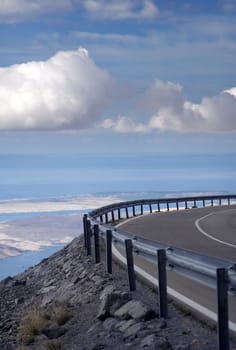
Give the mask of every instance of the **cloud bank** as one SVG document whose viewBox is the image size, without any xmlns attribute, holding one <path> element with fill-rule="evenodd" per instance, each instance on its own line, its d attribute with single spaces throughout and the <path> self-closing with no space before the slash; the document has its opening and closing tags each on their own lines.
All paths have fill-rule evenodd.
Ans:
<svg viewBox="0 0 236 350">
<path fill-rule="evenodd" d="M 133 19 L 150 20 L 154 19 L 158 13 L 158 8 L 152 0 L 90 0 L 16 0 L 1 0 L 0 13 L 0 22 L 12 23 L 30 19 L 33 17 L 46 13 L 54 13 L 60 11 L 79 11 L 83 9 L 87 15 L 96 20 L 102 20 L 106 19 L 111 20 L 120 20 Z"/>
<path fill-rule="evenodd" d="M 145 133 L 155 131 L 194 132 L 236 132 L 236 87 L 228 89 L 213 97 L 204 97 L 200 104 L 195 104 L 187 100 L 183 92 L 182 86 L 175 83 L 156 80 L 147 90 L 142 98 L 142 104 L 143 112 L 150 115 L 146 121 L 138 122 L 129 117 L 124 116 L 120 116 L 115 120 L 109 119 L 105 119 L 101 125 L 104 128 L 120 133 Z"/>
<path fill-rule="evenodd" d="M 86 128 L 90 126 L 99 119 L 101 111 L 109 104 L 113 87 L 113 81 L 106 71 L 99 68 L 91 59 L 88 54 L 87 50 L 81 48 L 74 51 L 61 51 L 56 54 L 47 61 L 31 62 L 11 66 L 7 68 L 0 68 L 0 130 L 27 129 L 35 129 L 50 130 L 69 129 L 74 128 L 79 129 Z"/>
<path fill-rule="evenodd" d="M 0 13 L 0 22 L 18 22 L 31 17 L 42 13 L 53 12 L 68 10 L 72 9 L 73 5 L 73 0 L 56 0 L 58 1 L 50 0 L 1 0 Z"/>
<path fill-rule="evenodd" d="M 102 20 L 104 19 L 115 20 L 138 19 L 149 20 L 153 19 L 157 16 L 158 12 L 158 8 L 157 7 L 152 0 L 109 0 L 111 1 L 103 0 L 84 0 L 83 3 L 84 7 L 87 11 L 93 18 Z"/>
<path fill-rule="evenodd" d="M 235 112 L 236 108 L 236 88 L 232 88 L 224 91 L 217 95 L 212 97 L 204 97 L 200 104 L 195 104 L 187 100 L 183 93 L 182 88 L 180 85 L 168 82 L 167 83 L 157 80 L 148 90 L 144 98 L 145 103 L 149 103 L 151 107 L 156 109 L 149 122 L 149 128 L 164 131 L 190 131 L 213 132 L 223 132 L 236 131 L 236 116 Z"/>
</svg>

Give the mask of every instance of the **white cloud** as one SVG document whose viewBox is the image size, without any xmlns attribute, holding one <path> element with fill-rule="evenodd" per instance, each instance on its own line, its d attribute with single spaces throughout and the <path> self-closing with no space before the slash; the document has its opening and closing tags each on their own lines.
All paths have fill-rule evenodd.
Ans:
<svg viewBox="0 0 236 350">
<path fill-rule="evenodd" d="M 79 129 L 88 127 L 98 120 L 101 112 L 109 103 L 113 86 L 113 82 L 107 72 L 96 66 L 89 56 L 87 50 L 81 48 L 74 51 L 62 51 L 57 53 L 47 61 L 33 62 L 15 65 L 5 68 L 0 68 L 0 129 L 10 130 L 15 129 L 67 129 L 74 128 Z"/>
<path fill-rule="evenodd" d="M 106 129 L 110 129 L 118 133 L 145 133 L 149 131 L 148 127 L 142 123 L 138 123 L 133 120 L 129 117 L 124 116 L 120 116 L 115 120 L 108 118 L 104 120 L 101 126 L 102 128 Z"/>
<path fill-rule="evenodd" d="M 158 9 L 153 0 L 93 0 L 30 0 L 0 0 L 0 22 L 6 22 L 11 23 L 21 21 L 41 14 L 60 11 L 79 10 L 80 7 L 84 9 L 87 13 L 87 14 L 96 19 L 110 19 L 114 20 L 133 19 L 138 19 L 149 20 L 155 18 L 158 13 Z"/>
<path fill-rule="evenodd" d="M 5 22 L 17 22 L 32 16 L 47 12 L 51 12 L 69 10 L 73 7 L 73 0 L 56 0 L 58 1 L 50 0 L 0 0 L 0 21 Z"/>
<path fill-rule="evenodd" d="M 138 19 L 149 20 L 153 19 L 157 16 L 158 12 L 158 8 L 157 7 L 152 0 L 109 0 L 111 1 L 103 0 L 83 0 L 84 7 L 92 17 L 100 20 L 105 19 L 117 20 L 130 19 Z"/>
<path fill-rule="evenodd" d="M 144 110 L 144 114 L 151 114 L 150 118 L 142 122 L 137 122 L 130 117 L 120 116 L 115 120 L 111 119 L 105 119 L 100 127 L 119 133 L 145 133 L 157 130 L 158 131 L 193 132 L 236 132 L 236 87 L 228 89 L 213 97 L 204 97 L 199 105 L 187 100 L 180 85 L 175 83 L 156 80 L 149 88 L 144 95 L 141 103 Z"/>
<path fill-rule="evenodd" d="M 145 96 L 145 102 L 150 103 L 153 109 L 156 108 L 155 112 L 152 116 L 149 122 L 149 128 L 164 131 L 170 130 L 175 131 L 190 131 L 213 132 L 225 132 L 236 131 L 236 116 L 235 112 L 236 108 L 236 88 L 228 89 L 213 97 L 204 97 L 200 104 L 195 104 L 187 100 L 183 94 L 182 89 L 178 84 L 169 83 L 164 83 L 160 81 L 156 81 L 147 92 Z"/>
</svg>

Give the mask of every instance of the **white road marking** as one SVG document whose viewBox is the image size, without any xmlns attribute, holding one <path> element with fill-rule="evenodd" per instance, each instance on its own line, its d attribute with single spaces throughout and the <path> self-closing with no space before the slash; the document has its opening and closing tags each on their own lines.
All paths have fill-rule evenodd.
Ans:
<svg viewBox="0 0 236 350">
<path fill-rule="evenodd" d="M 224 245 L 230 246 L 231 247 L 236 248 L 236 245 L 225 241 L 223 241 L 211 235 L 202 229 L 199 223 L 206 218 L 210 216 L 216 214 L 213 212 L 210 213 L 200 218 L 195 221 L 195 225 L 196 227 L 199 231 L 200 232 L 207 237 L 215 241 Z"/>
</svg>

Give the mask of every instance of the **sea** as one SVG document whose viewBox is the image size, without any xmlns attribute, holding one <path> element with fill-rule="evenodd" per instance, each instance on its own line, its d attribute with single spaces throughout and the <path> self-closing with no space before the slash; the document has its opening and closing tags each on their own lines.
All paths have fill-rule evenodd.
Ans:
<svg viewBox="0 0 236 350">
<path fill-rule="evenodd" d="M 57 215 L 70 215 L 78 213 L 85 213 L 97 207 L 117 201 L 147 198 L 162 198 L 179 196 L 207 194 L 221 194 L 236 193 L 236 153 L 214 154 L 195 153 L 191 154 L 177 154 L 173 153 L 166 154 L 148 153 L 140 154 L 135 153 L 117 154 L 88 154 L 82 153 L 44 155 L 46 154 L 0 154 L 0 223 L 20 222 L 20 220 L 45 215 L 51 215 L 56 221 Z M 12 276 L 39 262 L 61 248 L 64 244 L 56 244 L 49 247 L 43 247 L 38 251 L 27 250 L 17 256 L 0 259 L 0 280 L 8 276 Z"/>
</svg>

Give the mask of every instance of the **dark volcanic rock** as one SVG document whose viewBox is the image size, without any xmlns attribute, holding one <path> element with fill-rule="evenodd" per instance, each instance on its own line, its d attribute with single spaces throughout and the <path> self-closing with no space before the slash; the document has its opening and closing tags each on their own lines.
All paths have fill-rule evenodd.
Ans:
<svg viewBox="0 0 236 350">
<path fill-rule="evenodd" d="M 166 321 L 157 318 L 157 295 L 150 288 L 137 281 L 137 292 L 128 293 L 127 273 L 120 266 L 114 263 L 112 276 L 105 272 L 104 262 L 94 265 L 94 258 L 85 256 L 83 240 L 77 237 L 73 242 L 49 258 L 45 259 L 38 265 L 13 278 L 9 277 L 0 282 L 0 350 L 7 350 L 36 349 L 41 350 L 54 348 L 69 350 L 88 350 L 111 349 L 115 350 L 148 349 L 169 349 L 214 350 L 216 346 L 216 334 L 208 328 L 190 317 L 186 317 L 172 305 L 170 305 L 170 318 Z M 31 326 L 35 321 L 38 317 L 37 331 L 32 341 L 27 345 L 23 335 L 27 330 L 23 328 Z M 185 332 L 191 328 L 191 332 Z"/>
</svg>

